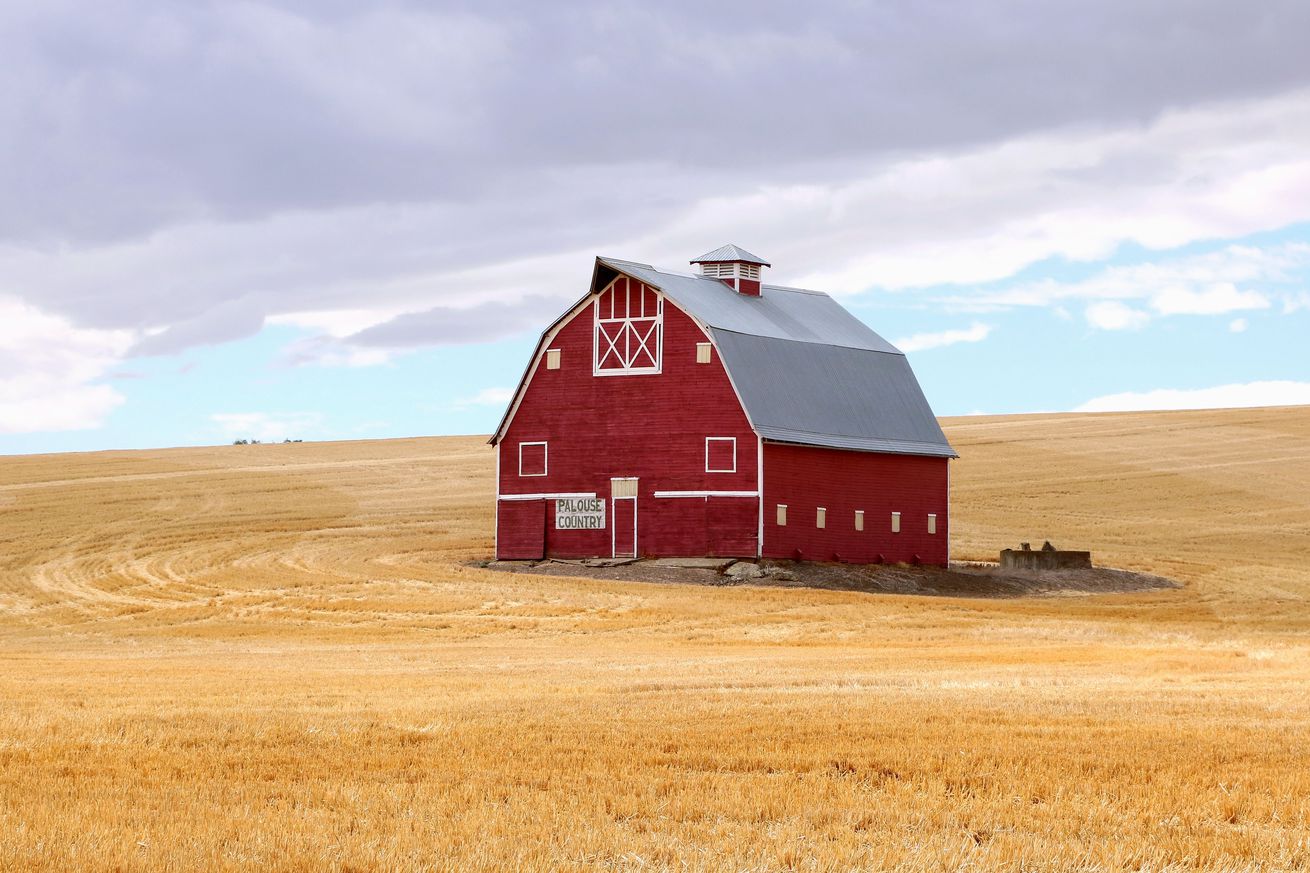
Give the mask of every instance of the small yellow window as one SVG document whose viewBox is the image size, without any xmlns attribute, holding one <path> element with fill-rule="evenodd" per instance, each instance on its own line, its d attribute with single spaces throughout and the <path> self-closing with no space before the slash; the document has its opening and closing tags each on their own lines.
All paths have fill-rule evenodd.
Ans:
<svg viewBox="0 0 1310 873">
<path fill-rule="evenodd" d="M 891 512 L 891 531 L 894 533 L 899 533 L 901 528 L 901 512 Z"/>
<path fill-rule="evenodd" d="M 557 349 L 548 349 L 546 352 L 546 368 L 549 370 L 556 370 L 560 369 L 561 354 L 561 350 Z"/>
<path fill-rule="evenodd" d="M 856 531 L 864 531 L 864 510 L 855 510 L 854 526 Z"/>
<path fill-rule="evenodd" d="M 816 513 L 816 528 L 822 529 L 826 527 L 826 508 L 822 507 L 818 507 Z"/>
<path fill-rule="evenodd" d="M 927 519 L 927 532 L 930 534 L 935 534 L 937 525 L 937 514 L 928 514 Z"/>
<path fill-rule="evenodd" d="M 707 364 L 711 362 L 711 343 L 697 343 L 696 348 L 696 362 L 699 364 Z"/>
<path fill-rule="evenodd" d="M 776 507 L 776 522 L 777 526 L 787 526 L 787 505 L 783 504 L 778 504 Z"/>
</svg>

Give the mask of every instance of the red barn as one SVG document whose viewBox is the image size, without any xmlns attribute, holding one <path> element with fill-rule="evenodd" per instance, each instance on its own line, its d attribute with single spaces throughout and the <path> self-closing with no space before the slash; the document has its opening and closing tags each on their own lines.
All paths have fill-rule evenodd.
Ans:
<svg viewBox="0 0 1310 873">
<path fill-rule="evenodd" d="M 903 354 L 824 293 L 761 284 L 762 259 L 730 244 L 690 262 L 701 269 L 695 276 L 656 270 L 648 265 L 601 257 L 596 260 L 589 292 L 547 328 L 492 440 L 497 454 L 496 555 L 502 559 L 610 556 L 706 556 L 798 558 L 823 561 L 947 563 L 949 552 L 948 465 L 953 453 Z"/>
</svg>

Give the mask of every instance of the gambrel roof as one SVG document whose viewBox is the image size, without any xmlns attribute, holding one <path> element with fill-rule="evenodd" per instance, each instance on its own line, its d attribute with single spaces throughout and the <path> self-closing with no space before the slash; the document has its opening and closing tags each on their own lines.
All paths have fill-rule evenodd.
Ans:
<svg viewBox="0 0 1310 873">
<path fill-rule="evenodd" d="M 602 291 L 617 275 L 626 275 L 658 290 L 701 325 L 710 336 L 754 430 L 766 440 L 832 448 L 956 458 L 903 354 L 825 293 L 763 284 L 760 296 L 742 295 L 718 279 L 656 270 L 650 265 L 598 256 L 590 294 Z M 525 375 L 492 440 L 500 440 L 529 376 Z M 578 310 L 574 306 L 543 333 L 543 342 L 555 327 Z M 755 263 L 765 263 L 743 251 Z"/>
<path fill-rule="evenodd" d="M 659 290 L 708 330 L 754 430 L 768 440 L 845 449 L 934 456 L 955 457 L 904 355 L 825 293 L 763 284 L 760 297 L 740 294 L 717 279 L 659 271 L 648 265 L 604 257 L 598 258 L 593 290 L 600 290 L 619 272 Z"/>
</svg>

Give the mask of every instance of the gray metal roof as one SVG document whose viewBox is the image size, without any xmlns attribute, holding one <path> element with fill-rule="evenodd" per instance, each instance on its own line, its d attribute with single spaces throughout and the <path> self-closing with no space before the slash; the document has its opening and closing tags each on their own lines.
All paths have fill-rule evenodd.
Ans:
<svg viewBox="0 0 1310 873">
<path fill-rule="evenodd" d="M 818 292 L 764 285 L 759 297 L 739 294 L 717 279 L 659 271 L 648 265 L 608 258 L 599 258 L 601 263 L 659 289 L 706 326 L 757 336 L 855 348 L 899 354 L 897 349 L 826 294 Z"/>
<path fill-rule="evenodd" d="M 748 335 L 712 328 L 711 334 L 756 432 L 765 439 L 845 449 L 951 457 L 955 456 L 922 392 L 904 354 L 810 343 Z"/>
<path fill-rule="evenodd" d="M 675 303 L 707 327 L 756 432 L 765 439 L 845 449 L 955 457 L 903 353 L 824 293 L 764 285 L 760 297 L 738 294 L 719 280 L 658 271 L 648 265 L 600 257 L 597 264 L 630 276 L 662 291 Z M 597 284 L 608 281 L 598 269 Z"/>
<path fill-rule="evenodd" d="M 691 261 L 690 264 L 720 262 L 734 262 L 738 261 L 766 266 L 772 266 L 767 261 L 735 245 L 727 244 L 716 249 Z"/>
</svg>

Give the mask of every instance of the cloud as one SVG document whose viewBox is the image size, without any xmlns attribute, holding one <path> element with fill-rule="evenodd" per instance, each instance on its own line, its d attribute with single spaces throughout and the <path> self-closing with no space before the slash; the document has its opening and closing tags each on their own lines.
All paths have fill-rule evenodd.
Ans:
<svg viewBox="0 0 1310 873">
<path fill-rule="evenodd" d="M 168 6 L 113 0 L 94 15 L 67 3 L 38 4 L 0 22 L 10 54 L 0 75 L 0 117 L 7 148 L 0 174 L 0 289 L 85 328 L 137 331 L 142 355 L 231 340 L 287 318 L 341 340 L 350 326 L 326 313 L 360 313 L 355 334 L 399 317 L 542 297 L 563 301 L 584 290 L 590 257 L 600 251 L 669 266 L 731 238 L 772 258 L 776 280 L 843 293 L 1000 279 L 1045 258 L 1097 259 L 1126 241 L 1157 249 L 1310 220 L 1310 67 L 1293 62 L 1309 10 L 1292 3 L 1260 16 L 1217 2 L 1190 10 L 1188 29 L 1149 5 L 1112 1 L 1077 15 L 976 3 L 964 14 L 906 2 L 870 8 L 823 3 L 798 21 L 767 3 L 745 22 L 730 10 L 674 3 L 658 9 L 583 2 L 564 17 L 534 6 L 456 10 L 402 3 L 356 9 L 272 4 Z M 755 107 L 717 124 L 724 105 Z M 736 51 L 724 55 L 721 30 L 733 32 Z M 429 322 L 425 342 L 445 342 Z M 851 89 L 851 82 L 902 84 Z"/>
<path fill-rule="evenodd" d="M 1145 326 L 1150 320 L 1149 314 L 1116 301 L 1104 301 L 1089 305 L 1085 311 L 1085 317 L 1091 326 L 1104 330 L 1136 330 Z"/>
<path fill-rule="evenodd" d="M 126 399 L 114 388 L 96 382 L 103 378 L 112 378 L 111 371 L 132 340 L 128 332 L 76 329 L 63 318 L 53 316 L 12 298 L 0 297 L 0 433 L 25 433 L 96 428 Z"/>
<path fill-rule="evenodd" d="M 943 347 L 963 342 L 978 342 L 986 338 L 992 330 L 992 326 L 975 321 L 968 329 L 945 330 L 938 332 L 916 334 L 909 337 L 897 340 L 893 344 L 902 351 L 908 353 Z"/>
<path fill-rule="evenodd" d="M 502 407 L 507 405 L 511 400 L 515 389 L 507 387 L 493 387 L 483 389 L 474 395 L 456 400 L 453 406 L 458 409 L 463 409 L 480 406 Z"/>
<path fill-rule="evenodd" d="M 1284 381 L 1257 381 L 1243 384 L 1229 384 L 1199 389 L 1161 389 L 1144 392 L 1127 392 L 1097 397 L 1077 407 L 1076 412 L 1132 411 L 1179 409 L 1238 408 L 1310 404 L 1310 382 Z"/>
<path fill-rule="evenodd" d="M 129 349 L 128 356 L 143 356 L 175 354 L 196 346 L 219 344 L 252 336 L 259 332 L 265 322 L 261 307 L 247 297 L 232 301 L 225 301 L 200 314 L 147 333 Z"/>
<path fill-rule="evenodd" d="M 1185 287 L 1174 287 L 1165 289 L 1152 297 L 1151 304 L 1155 311 L 1163 315 L 1189 314 L 1206 315 L 1223 314 L 1239 310 L 1268 308 L 1271 304 L 1265 296 L 1255 291 L 1240 291 L 1231 283 L 1219 283 L 1203 290 L 1197 290 Z"/>
<path fill-rule="evenodd" d="M 1237 333 L 1241 333 L 1246 331 L 1248 327 L 1248 321 L 1244 318 L 1237 318 L 1230 322 L 1229 327 L 1230 332 Z"/>
<path fill-rule="evenodd" d="M 246 413 L 219 413 L 211 415 L 210 419 L 228 439 L 255 439 L 261 441 L 280 441 L 286 439 L 303 439 L 319 431 L 324 419 L 321 414 L 313 412 L 276 413 L 250 412 Z"/>
<path fill-rule="evenodd" d="M 1282 300 L 1285 313 L 1295 310 L 1310 263 L 1310 245 L 1303 243 L 1282 243 L 1264 246 L 1232 245 L 1203 254 L 1177 255 L 1139 264 L 1109 266 L 1079 281 L 1044 280 L 1008 284 L 997 290 L 984 290 L 967 294 L 948 293 L 942 301 L 955 309 L 1001 309 L 1017 306 L 1048 306 L 1058 313 L 1064 302 L 1075 300 L 1137 302 L 1164 316 L 1185 314 L 1208 315 L 1271 307 L 1273 300 Z M 1259 284 L 1263 290 L 1240 290 L 1239 285 Z"/>
<path fill-rule="evenodd" d="M 383 323 L 365 329 L 346 338 L 347 343 L 359 346 L 391 348 L 415 348 L 432 345 L 449 345 L 491 341 L 529 330 L 539 330 L 562 311 L 564 303 L 558 299 L 532 296 L 511 302 L 486 303 L 466 308 L 436 307 L 420 312 L 403 314 Z"/>
</svg>

